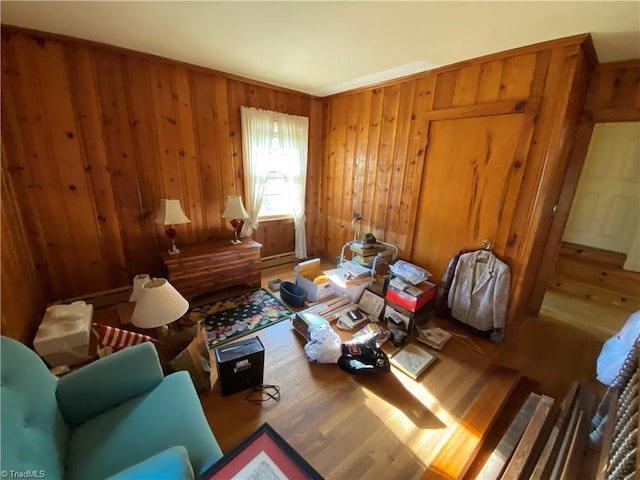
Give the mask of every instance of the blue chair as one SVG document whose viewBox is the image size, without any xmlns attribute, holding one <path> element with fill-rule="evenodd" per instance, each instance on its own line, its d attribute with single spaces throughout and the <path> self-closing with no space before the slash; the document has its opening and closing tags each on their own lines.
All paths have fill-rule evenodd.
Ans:
<svg viewBox="0 0 640 480">
<path fill-rule="evenodd" d="M 221 457 L 222 453 L 209 426 L 193 384 L 187 372 L 178 372 L 164 377 L 154 344 L 145 343 L 130 347 L 94 362 L 58 379 L 50 373 L 47 367 L 37 354 L 22 344 L 7 337 L 0 337 L 1 440 L 0 469 L 15 477 L 22 472 L 53 478 L 90 480 L 107 478 L 188 479 L 200 474 Z"/>
</svg>

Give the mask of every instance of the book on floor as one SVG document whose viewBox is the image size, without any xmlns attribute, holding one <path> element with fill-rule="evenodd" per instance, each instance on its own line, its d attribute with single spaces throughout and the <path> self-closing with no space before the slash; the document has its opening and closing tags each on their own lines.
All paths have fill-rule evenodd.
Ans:
<svg viewBox="0 0 640 480">
<path fill-rule="evenodd" d="M 437 359 L 437 357 L 414 343 L 409 343 L 396 352 L 390 359 L 391 364 L 415 380 Z"/>
<path fill-rule="evenodd" d="M 445 330 L 438 327 L 431 327 L 433 328 L 421 329 L 418 330 L 418 335 L 417 340 L 435 349 L 440 350 L 448 341 L 452 336 L 449 332 Z"/>
</svg>

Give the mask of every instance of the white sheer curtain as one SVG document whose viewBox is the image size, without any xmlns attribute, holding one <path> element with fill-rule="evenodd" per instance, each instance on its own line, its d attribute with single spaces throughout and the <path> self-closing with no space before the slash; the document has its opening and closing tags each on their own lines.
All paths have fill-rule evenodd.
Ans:
<svg viewBox="0 0 640 480">
<path fill-rule="evenodd" d="M 295 258 L 302 259 L 307 257 L 305 218 L 305 201 L 308 146 L 308 126 L 309 120 L 305 117 L 276 113 L 276 118 L 278 125 L 278 135 L 280 148 L 289 161 L 290 169 L 286 172 L 288 181 L 291 186 L 291 197 L 294 213 L 295 241 Z"/>
<path fill-rule="evenodd" d="M 261 110 L 255 108 L 241 107 L 242 140 L 243 152 L 243 166 L 246 202 L 246 208 L 250 217 L 245 220 L 241 233 L 241 237 L 249 237 L 258 226 L 258 216 L 261 208 L 265 185 L 269 168 L 269 160 L 273 136 L 274 112 Z"/>
</svg>

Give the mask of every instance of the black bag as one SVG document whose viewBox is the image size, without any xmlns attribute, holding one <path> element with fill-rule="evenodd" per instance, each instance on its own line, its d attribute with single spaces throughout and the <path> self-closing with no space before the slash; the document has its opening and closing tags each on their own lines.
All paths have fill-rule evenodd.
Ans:
<svg viewBox="0 0 640 480">
<path fill-rule="evenodd" d="M 390 372 L 390 364 L 388 356 L 376 345 L 375 337 L 368 339 L 365 343 L 349 342 L 341 345 L 342 355 L 338 360 L 337 365 L 343 370 L 349 373 L 367 373 Z"/>
</svg>

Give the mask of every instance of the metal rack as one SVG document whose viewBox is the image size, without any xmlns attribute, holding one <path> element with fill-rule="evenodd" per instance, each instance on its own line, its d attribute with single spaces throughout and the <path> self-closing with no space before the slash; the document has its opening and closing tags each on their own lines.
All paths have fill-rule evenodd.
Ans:
<svg viewBox="0 0 640 480">
<path fill-rule="evenodd" d="M 387 250 L 383 252 L 379 252 L 375 257 L 371 265 L 364 264 L 354 259 L 345 260 L 345 254 L 353 243 L 362 243 L 357 241 L 349 241 L 344 244 L 342 248 L 338 263 L 338 267 L 342 267 L 344 263 L 349 262 L 355 263 L 368 270 L 369 272 L 368 276 L 373 276 L 380 261 L 385 261 L 388 263 L 392 263 L 396 261 L 398 256 L 398 248 L 393 244 L 381 241 L 377 241 L 376 244 L 380 244 L 385 246 Z M 392 256 L 389 258 L 389 253 Z"/>
</svg>

